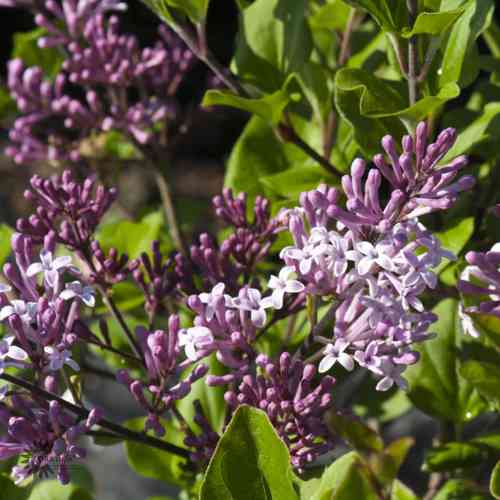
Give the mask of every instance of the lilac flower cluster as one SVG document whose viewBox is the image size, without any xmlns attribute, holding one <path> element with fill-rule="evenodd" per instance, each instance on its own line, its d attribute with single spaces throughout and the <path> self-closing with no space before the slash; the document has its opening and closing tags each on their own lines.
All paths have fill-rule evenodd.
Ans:
<svg viewBox="0 0 500 500">
<path fill-rule="evenodd" d="M 107 16 L 110 11 L 123 11 L 127 6 L 116 1 L 65 1 L 61 4 L 54 0 L 46 0 L 42 5 L 32 4 L 36 24 L 46 30 L 48 34 L 39 40 L 41 48 L 56 47 L 64 51 L 65 57 L 61 70 L 53 82 L 37 67 L 25 68 L 21 60 L 12 60 L 8 67 L 8 87 L 21 113 L 10 132 L 11 145 L 5 151 L 18 163 L 31 163 L 35 161 L 80 161 L 85 155 L 84 141 L 91 140 L 96 133 L 118 130 L 137 144 L 144 145 L 157 138 L 155 130 L 164 129 L 177 119 L 178 106 L 175 96 L 186 72 L 192 67 L 194 56 L 179 39 L 162 27 L 158 40 L 153 47 L 141 48 L 136 36 L 120 34 L 119 20 L 116 15 Z M 82 94 L 83 98 L 71 97 Z"/>
<path fill-rule="evenodd" d="M 324 376 L 318 384 L 314 382 L 317 370 L 313 364 L 304 365 L 301 361 L 292 359 L 289 353 L 284 352 L 276 363 L 264 355 L 259 355 L 256 360 L 256 365 L 262 370 L 260 375 L 245 375 L 242 381 L 235 390 L 230 390 L 225 393 L 225 400 L 234 411 L 240 404 L 247 404 L 265 411 L 279 434 L 290 450 L 292 464 L 300 471 L 306 465 L 333 448 L 333 439 L 326 426 L 323 418 L 327 410 L 331 409 L 333 401 L 331 391 L 335 380 L 329 376 Z"/>
<path fill-rule="evenodd" d="M 72 347 L 78 340 L 74 327 L 75 323 L 80 317 L 81 304 L 93 308 L 95 301 L 92 289 L 78 280 L 67 282 L 63 281 L 63 274 L 68 273 L 77 278 L 82 277 L 80 272 L 73 264 L 70 256 L 55 257 L 55 235 L 50 231 L 45 239 L 37 261 L 35 246 L 31 238 L 16 233 L 11 240 L 15 263 L 4 264 L 4 275 L 9 284 L 2 287 L 0 317 L 0 321 L 4 322 L 11 333 L 2 343 L 2 363 L 9 364 L 3 358 L 13 358 L 24 367 L 30 366 L 40 373 L 57 372 L 67 365 L 77 372 L 80 368 L 71 356 Z M 6 297 L 8 293 L 16 298 Z M 19 346 L 14 346 L 13 341 Z"/>
<path fill-rule="evenodd" d="M 208 368 L 205 364 L 198 364 L 185 379 L 180 380 L 180 375 L 191 363 L 190 359 L 181 360 L 182 335 L 178 316 L 172 314 L 169 319 L 168 331 L 157 330 L 149 333 L 144 327 L 137 327 L 136 335 L 145 358 L 147 380 L 146 384 L 139 380 L 132 378 L 128 370 L 120 370 L 117 375 L 118 381 L 126 385 L 135 399 L 149 413 L 145 425 L 145 431 L 152 429 L 159 436 L 163 436 L 165 431 L 160 421 L 160 416 L 170 409 L 174 403 L 188 395 L 191 389 L 192 384 L 206 375 Z"/>
<path fill-rule="evenodd" d="M 246 193 L 241 193 L 235 198 L 231 189 L 224 189 L 222 195 L 214 197 L 213 202 L 216 216 L 234 229 L 233 233 L 219 245 L 211 236 L 205 233 L 199 236 L 199 245 L 192 245 L 190 251 L 191 260 L 204 282 L 205 289 L 212 287 L 223 281 L 229 291 L 236 292 L 240 287 L 240 277 L 244 274 L 251 275 L 257 264 L 267 256 L 277 234 L 285 228 L 278 218 L 270 216 L 270 202 L 265 198 L 258 196 L 255 200 L 253 211 L 253 219 L 249 220 Z"/>
<path fill-rule="evenodd" d="M 32 475 L 44 476 L 56 469 L 56 476 L 62 484 L 67 484 L 70 480 L 68 466 L 72 461 L 85 458 L 86 450 L 79 445 L 77 441 L 79 437 L 89 431 L 93 426 L 97 424 L 102 416 L 100 410 L 95 409 L 91 410 L 87 419 L 78 421 L 74 416 L 63 410 L 59 402 L 55 401 L 45 402 L 36 401 L 23 394 L 14 392 L 0 403 L 0 422 L 7 430 L 6 434 L 0 438 L 0 459 L 4 460 L 18 456 L 22 459 L 13 467 L 12 474 L 17 485 Z"/>
<path fill-rule="evenodd" d="M 117 195 L 116 188 L 106 189 L 103 185 L 96 186 L 95 179 L 88 177 L 81 183 L 76 181 L 68 169 L 61 174 L 53 176 L 49 179 L 43 179 L 36 175 L 31 178 L 31 190 L 25 191 L 24 195 L 26 199 L 36 206 L 36 212 L 27 219 L 19 219 L 17 223 L 17 230 L 22 233 L 28 235 L 37 243 L 41 243 L 46 235 L 51 233 L 57 242 L 62 244 L 72 250 L 78 250 L 82 252 L 88 245 L 97 226 Z M 95 248 L 96 254 L 99 249 Z"/>
<path fill-rule="evenodd" d="M 268 200 L 257 198 L 250 218 L 246 197 L 227 190 L 213 201 L 217 216 L 234 230 L 219 246 L 208 234 L 203 234 L 187 255 L 163 255 L 158 242 L 152 244 L 152 252 L 132 261 L 114 249 L 104 252 L 93 233 L 114 199 L 117 191 L 96 185 L 92 178 L 78 183 L 68 171 L 47 181 L 35 176 L 25 197 L 36 205 L 35 215 L 17 222 L 18 233 L 12 239 L 13 261 L 3 266 L 7 284 L 0 287 L 0 318 L 10 333 L 0 341 L 0 372 L 11 367 L 30 367 L 39 375 L 38 385 L 56 378 L 62 369 L 80 370 L 72 354 L 76 342 L 90 342 L 133 361 L 135 370 L 119 369 L 115 379 L 124 384 L 146 414 L 145 429 L 161 437 L 166 433 L 161 421 L 171 413 L 179 420 L 194 462 L 207 463 L 220 436 L 211 426 L 199 403 L 195 403 L 195 431 L 185 422 L 176 405 L 191 392 L 193 384 L 202 378 L 208 386 L 226 386 L 225 399 L 232 413 L 241 403 L 263 409 L 290 450 L 292 463 L 300 472 L 335 445 L 324 422 L 325 413 L 331 409 L 333 378 L 324 374 L 339 362 L 347 371 L 362 366 L 378 377 L 377 390 L 384 391 L 395 385 L 405 389 L 404 368 L 419 361 L 414 345 L 433 336 L 428 330 L 436 318 L 424 305 L 423 293 L 438 286 L 434 269 L 445 259 L 455 258 L 421 222 L 417 216 L 452 206 L 459 192 L 472 186 L 471 177 L 456 177 L 467 161 L 462 157 L 438 166 L 454 143 L 454 130 L 443 131 L 435 143 L 428 145 L 426 124 L 418 125 L 415 137 L 404 136 L 399 157 L 392 137 L 381 140 L 387 158 L 377 154 L 370 169 L 362 160 L 354 160 L 350 174 L 341 179 L 346 203 L 338 190 L 323 185 L 300 196 L 300 206 L 271 217 Z M 54 416 L 42 405 L 39 425 L 35 418 L 27 442 L 21 443 L 10 413 L 6 421 L 12 438 L 5 439 L 4 456 L 29 451 L 34 458 L 28 469 L 16 472 L 20 478 L 45 468 L 57 450 L 61 463 L 81 455 L 73 440 L 91 427 Z M 325 317 L 333 320 L 328 334 L 312 325 L 310 335 L 293 356 L 285 352 L 273 360 L 259 352 L 259 339 L 273 323 L 304 308 L 307 297 L 312 308 L 330 309 Z M 488 253 L 468 253 L 469 267 L 460 286 L 464 293 L 480 294 L 486 301 L 464 312 L 498 314 L 500 293 L 499 250 L 496 246 Z M 84 323 L 81 308 L 95 306 L 94 287 L 100 292 L 134 349 L 133 353 L 118 352 L 108 339 L 103 345 Z M 132 278 L 145 297 L 146 320 L 132 332 L 112 299 L 113 285 Z M 279 255 L 284 264 L 274 276 L 259 264 L 267 257 L 279 231 L 288 228 L 294 243 L 282 249 Z M 85 267 L 83 272 L 74 266 L 71 256 L 57 254 L 56 244 L 61 244 L 74 253 Z M 212 355 L 224 366 L 223 374 L 212 374 L 203 360 Z M 34 446 L 34 436 L 42 436 L 43 452 Z M 318 350 L 305 361 L 300 357 L 313 346 Z M 9 388 L 0 390 L 0 399 L 9 398 Z M 174 313 L 183 307 L 185 322 Z M 382 177 L 388 181 L 389 190 L 382 189 Z M 60 478 L 66 482 L 65 468 L 60 469 Z M 0 418 L 4 411 L 7 403 L 0 403 Z M 131 75 L 123 67 L 125 80 Z M 161 326 L 168 316 L 168 327 Z"/>
<path fill-rule="evenodd" d="M 460 168 L 466 164 L 466 158 L 460 157 L 442 166 L 437 164 L 452 147 L 456 136 L 454 130 L 448 129 L 441 133 L 435 143 L 427 145 L 427 126 L 423 122 L 417 126 L 415 138 L 406 135 L 402 141 L 402 154 L 398 156 L 394 139 L 388 135 L 381 142 L 391 164 L 390 169 L 384 156 L 378 154 L 373 160 L 376 168 L 367 169 L 364 160 L 354 160 L 350 175 L 343 176 L 342 185 L 347 199 L 345 208 L 341 207 L 339 191 L 325 186 L 301 195 L 301 207 L 290 211 L 286 215 L 295 245 L 283 249 L 280 254 L 286 265 L 286 272 L 295 272 L 311 294 L 323 297 L 333 296 L 336 311 L 332 338 L 318 336 L 316 340 L 325 345 L 318 371 L 326 372 L 338 361 L 346 370 L 353 370 L 355 363 L 371 370 L 379 379 L 377 390 L 388 390 L 394 383 L 406 389 L 406 382 L 401 375 L 406 366 L 417 362 L 418 354 L 411 346 L 430 337 L 427 331 L 436 317 L 426 310 L 419 297 L 427 289 L 437 287 L 437 278 L 433 271 L 443 258 L 454 259 L 454 255 L 442 248 L 439 242 L 415 217 L 435 210 L 449 208 L 456 200 L 459 192 L 472 186 L 474 178 L 465 176 L 452 183 Z M 381 205 L 382 176 L 390 183 L 391 191 L 383 209 Z"/>
</svg>

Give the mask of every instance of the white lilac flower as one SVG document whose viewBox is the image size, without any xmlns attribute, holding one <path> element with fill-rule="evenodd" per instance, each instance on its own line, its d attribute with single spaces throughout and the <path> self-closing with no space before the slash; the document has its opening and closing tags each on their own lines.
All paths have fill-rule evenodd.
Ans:
<svg viewBox="0 0 500 500">
<path fill-rule="evenodd" d="M 16 314 L 20 317 L 23 324 L 29 326 L 36 320 L 37 304 L 36 302 L 26 302 L 22 300 L 12 300 L 9 304 L 5 306 L 0 309 L 0 321 L 2 321 L 14 314 Z"/>
<path fill-rule="evenodd" d="M 303 274 L 308 274 L 311 270 L 313 263 L 317 261 L 318 257 L 322 254 L 325 249 L 325 245 L 319 245 L 308 243 L 303 248 L 291 247 L 285 247 L 280 253 L 280 257 L 282 258 L 286 257 L 292 260 L 298 261 L 300 273 Z"/>
<path fill-rule="evenodd" d="M 357 262 L 356 269 L 360 275 L 365 275 L 371 272 L 374 265 L 378 265 L 379 267 L 388 271 L 392 271 L 394 268 L 393 260 L 388 256 L 388 251 L 390 247 L 386 242 L 381 242 L 374 245 L 367 241 L 362 241 L 356 244 L 356 249 L 361 255 Z"/>
<path fill-rule="evenodd" d="M 71 266 L 72 258 L 69 256 L 62 256 L 54 258 L 52 252 L 43 249 L 40 254 L 40 261 L 32 263 L 27 269 L 26 274 L 28 277 L 32 277 L 40 273 L 43 273 L 46 283 L 50 286 L 54 286 L 58 279 L 59 273 Z"/>
<path fill-rule="evenodd" d="M 324 373 L 330 370 L 337 362 L 343 366 L 346 370 L 351 371 L 354 369 L 354 361 L 351 355 L 345 352 L 346 349 L 349 345 L 349 343 L 342 339 L 338 339 L 334 344 L 328 344 L 323 351 L 324 356 L 319 365 L 318 369 L 319 373 Z"/>
<path fill-rule="evenodd" d="M 58 348 L 51 346 L 46 346 L 43 351 L 48 355 L 49 365 L 49 370 L 54 371 L 58 371 L 62 369 L 64 365 L 68 365 L 70 367 L 75 371 L 79 371 L 80 369 L 79 365 L 71 358 L 71 352 L 65 349 L 59 350 Z"/>
<path fill-rule="evenodd" d="M 260 328 L 266 323 L 266 313 L 265 309 L 272 307 L 272 304 L 268 302 L 263 302 L 261 294 L 259 290 L 252 288 L 244 289 L 238 298 L 233 299 L 232 303 L 235 308 L 245 311 L 249 311 L 251 316 L 251 320 L 255 327 Z"/>
<path fill-rule="evenodd" d="M 393 364 L 389 358 L 383 358 L 379 368 L 383 375 L 383 376 L 379 381 L 376 386 L 376 390 L 381 391 L 387 391 L 395 384 L 403 390 L 408 390 L 408 383 L 401 375 L 405 369 L 405 365 L 401 365 Z"/>
<path fill-rule="evenodd" d="M 69 300 L 75 298 L 79 298 L 83 303 L 89 307 L 95 307 L 95 302 L 94 291 L 92 287 L 83 285 L 78 281 L 73 281 L 73 282 L 66 284 L 66 288 L 59 295 L 61 299 L 65 300 Z"/>
<path fill-rule="evenodd" d="M 301 293 L 306 287 L 299 281 L 294 279 L 290 279 L 290 276 L 295 272 L 293 267 L 285 266 L 280 271 L 278 277 L 271 275 L 268 285 L 269 288 L 273 289 L 272 295 L 263 299 L 261 303 L 265 307 L 269 307 L 269 305 L 276 309 L 281 309 L 283 306 L 284 297 L 285 293 Z"/>
<path fill-rule="evenodd" d="M 424 282 L 427 287 L 434 289 L 437 285 L 437 277 L 434 272 L 430 269 L 435 266 L 435 261 L 430 259 L 428 253 L 423 254 L 419 256 L 416 255 L 412 252 L 404 252 L 403 254 L 410 268 L 408 272 L 403 279 L 405 286 L 414 286 L 419 284 L 419 282 Z"/>
<path fill-rule="evenodd" d="M 215 307 L 220 297 L 224 297 L 226 306 L 231 307 L 232 303 L 232 299 L 228 294 L 224 294 L 225 284 L 223 283 L 219 283 L 215 285 L 210 293 L 200 293 L 199 298 L 202 303 L 206 305 L 205 315 L 208 321 L 209 321 L 214 317 L 215 313 Z"/>
<path fill-rule="evenodd" d="M 0 373 L 2 373 L 5 368 L 11 366 L 23 366 L 15 361 L 26 361 L 28 358 L 28 354 L 22 349 L 18 347 L 13 345 L 15 338 L 14 336 L 8 336 L 1 340 L 0 341 Z"/>
<path fill-rule="evenodd" d="M 0 293 L 6 293 L 12 290 L 11 286 L 8 285 L 4 283 L 0 282 Z"/>
<path fill-rule="evenodd" d="M 198 357 L 197 351 L 209 346 L 214 340 L 211 330 L 209 328 L 201 326 L 197 326 L 186 329 L 179 330 L 178 341 L 178 346 L 184 347 L 187 358 L 193 361 L 196 361 Z"/>
</svg>

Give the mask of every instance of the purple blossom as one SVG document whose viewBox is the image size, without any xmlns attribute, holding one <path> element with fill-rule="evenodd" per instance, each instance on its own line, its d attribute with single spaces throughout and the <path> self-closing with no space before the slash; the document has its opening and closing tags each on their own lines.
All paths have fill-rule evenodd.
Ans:
<svg viewBox="0 0 500 500">
<path fill-rule="evenodd" d="M 277 309 L 281 309 L 283 306 L 285 293 L 294 294 L 302 292 L 306 287 L 299 281 L 290 277 L 294 272 L 293 267 L 288 266 L 281 269 L 278 276 L 271 275 L 268 284 L 269 288 L 273 290 L 271 296 L 263 299 L 262 306 L 267 307 L 271 306 Z"/>
<path fill-rule="evenodd" d="M 79 250 L 88 255 L 91 238 L 97 226 L 117 195 L 116 188 L 107 189 L 101 185 L 96 186 L 95 179 L 90 177 L 80 183 L 76 181 L 70 171 L 66 170 L 59 176 L 54 176 L 49 180 L 34 175 L 31 179 L 32 189 L 25 192 L 25 198 L 36 205 L 36 213 L 26 219 L 19 219 L 17 223 L 17 229 L 21 233 L 31 236 L 35 242 L 41 243 L 46 235 L 53 232 L 56 242 L 63 244 L 72 250 Z"/>
<path fill-rule="evenodd" d="M 488 252 L 468 252 L 465 257 L 468 265 L 463 271 L 458 284 L 458 288 L 464 296 L 464 305 L 461 306 L 461 317 L 463 326 L 465 331 L 475 337 L 480 335 L 479 330 L 474 324 L 473 318 L 478 315 L 488 315 L 500 317 L 500 243 L 496 243 Z"/>
<path fill-rule="evenodd" d="M 0 438 L 0 460 L 5 460 L 17 456 L 23 455 L 27 456 L 27 461 L 21 465 L 14 466 L 12 473 L 17 485 L 31 475 L 43 475 L 51 471 L 52 467 L 57 466 L 56 475 L 60 482 L 66 485 L 69 481 L 69 465 L 71 461 L 85 457 L 87 451 L 77 443 L 78 438 L 92 428 L 101 419 L 101 412 L 95 409 L 91 411 L 87 419 L 79 422 L 76 418 L 63 410 L 58 402 L 51 401 L 40 406 L 40 402 L 28 399 L 24 396 L 18 395 L 12 397 L 9 403 L 6 398 L 0 405 L 2 412 L 2 422 L 5 426 L 7 431 L 5 435 Z"/>
<path fill-rule="evenodd" d="M 163 436 L 164 430 L 159 419 L 175 402 L 185 397 L 190 393 L 192 384 L 204 376 L 208 369 L 206 365 L 201 364 L 195 365 L 187 376 L 182 376 L 184 370 L 193 363 L 191 359 L 184 360 L 181 354 L 185 345 L 178 317 L 172 314 L 169 318 L 168 331 L 160 330 L 149 332 L 143 327 L 137 327 L 136 335 L 145 358 L 147 373 L 147 384 L 141 380 L 133 378 L 127 370 L 120 370 L 117 375 L 117 380 L 126 386 L 140 406 L 146 410 L 149 416 L 146 422 L 145 431 L 152 428 L 158 436 Z"/>
<path fill-rule="evenodd" d="M 262 372 L 258 375 L 245 375 L 238 387 L 225 393 L 225 400 L 233 410 L 243 403 L 264 410 L 280 436 L 289 448 L 293 465 L 300 471 L 306 465 L 333 448 L 333 439 L 325 425 L 323 417 L 332 404 L 331 389 L 334 383 L 334 378 L 325 375 L 317 385 L 314 381 L 317 369 L 312 365 L 305 365 L 297 360 L 293 360 L 288 353 L 283 353 L 276 363 L 264 355 L 257 356 L 256 363 Z"/>
</svg>

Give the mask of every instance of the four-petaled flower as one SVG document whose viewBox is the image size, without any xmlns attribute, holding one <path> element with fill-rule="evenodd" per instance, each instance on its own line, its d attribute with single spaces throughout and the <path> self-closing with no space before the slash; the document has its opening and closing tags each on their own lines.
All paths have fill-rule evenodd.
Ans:
<svg viewBox="0 0 500 500">
<path fill-rule="evenodd" d="M 266 314 L 265 309 L 272 307 L 272 304 L 268 301 L 264 303 L 260 291 L 253 288 L 247 288 L 243 296 L 233 299 L 232 303 L 234 307 L 241 310 L 248 311 L 251 313 L 251 320 L 255 327 L 259 328 L 263 327 L 266 321 Z"/>
<path fill-rule="evenodd" d="M 387 254 L 387 247 L 389 247 L 382 242 L 375 245 L 367 241 L 357 242 L 356 249 L 362 255 L 357 262 L 357 270 L 360 275 L 364 275 L 369 274 L 375 263 L 381 268 L 389 271 L 393 270 L 394 266 L 393 262 Z"/>
<path fill-rule="evenodd" d="M 69 300 L 73 298 L 79 298 L 83 303 L 89 307 L 95 307 L 95 302 L 94 291 L 92 287 L 83 285 L 78 281 L 73 281 L 73 282 L 66 284 L 66 288 L 60 293 L 60 297 L 64 300 Z"/>
<path fill-rule="evenodd" d="M 197 351 L 207 347 L 214 342 L 213 334 L 209 328 L 201 326 L 197 326 L 186 329 L 179 330 L 179 337 L 178 346 L 184 347 L 187 358 L 193 361 L 196 361 L 198 357 Z"/>
<path fill-rule="evenodd" d="M 284 297 L 285 293 L 301 293 L 305 288 L 304 284 L 299 281 L 294 279 L 290 279 L 290 275 L 294 273 L 294 268 L 290 266 L 285 266 L 280 271 L 278 277 L 272 274 L 268 283 L 269 288 L 273 289 L 272 296 L 262 299 L 261 305 L 266 308 L 270 306 L 276 309 L 281 309 L 283 306 Z"/>
<path fill-rule="evenodd" d="M 21 364 L 15 362 L 17 361 L 24 361 L 28 358 L 28 354 L 22 349 L 18 347 L 13 345 L 15 338 L 14 336 L 9 336 L 0 341 L 0 373 L 2 373 L 5 368 L 11 366 L 24 366 Z M 7 358 L 10 358 L 11 361 L 7 360 Z"/>
<path fill-rule="evenodd" d="M 334 365 L 337 362 L 343 366 L 346 370 L 351 371 L 354 369 L 354 361 L 351 355 L 345 352 L 350 343 L 342 339 L 338 339 L 334 344 L 328 344 L 323 351 L 325 355 L 321 361 L 318 368 L 318 373 L 324 373 L 330 370 Z"/>
<path fill-rule="evenodd" d="M 52 252 L 43 249 L 40 253 L 40 261 L 31 264 L 27 269 L 26 274 L 28 277 L 32 277 L 40 273 L 44 273 L 44 278 L 47 284 L 52 287 L 57 281 L 59 273 L 71 266 L 72 258 L 69 256 L 61 256 L 54 259 Z"/>
<path fill-rule="evenodd" d="M 15 314 L 19 316 L 24 325 L 28 326 L 35 322 L 36 318 L 37 307 L 37 303 L 33 302 L 26 302 L 22 300 L 12 300 L 11 303 L 3 307 L 0 311 L 0 322 Z"/>
<path fill-rule="evenodd" d="M 227 306 L 231 306 L 231 299 L 230 295 L 224 294 L 225 284 L 223 283 L 219 283 L 215 285 L 210 293 L 203 293 L 199 294 L 199 298 L 202 303 L 206 305 L 205 315 L 208 321 L 209 321 L 214 317 L 215 313 L 215 307 L 220 297 L 224 297 L 226 307 Z"/>
<path fill-rule="evenodd" d="M 71 358 L 71 352 L 66 349 L 59 350 L 58 348 L 51 346 L 46 346 L 43 351 L 48 355 L 49 365 L 49 370 L 54 371 L 58 371 L 62 369 L 64 365 L 68 365 L 75 371 L 79 371 L 80 369 L 79 365 Z"/>
</svg>

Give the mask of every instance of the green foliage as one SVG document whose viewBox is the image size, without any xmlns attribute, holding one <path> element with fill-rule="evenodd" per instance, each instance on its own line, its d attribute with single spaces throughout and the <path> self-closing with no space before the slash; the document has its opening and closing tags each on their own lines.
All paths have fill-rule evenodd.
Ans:
<svg viewBox="0 0 500 500">
<path fill-rule="evenodd" d="M 12 228 L 5 224 L 0 224 L 0 266 L 4 264 L 11 252 L 11 237 L 14 232 Z"/>
<path fill-rule="evenodd" d="M 39 28 L 32 31 L 21 33 L 16 33 L 14 36 L 12 58 L 20 58 L 27 67 L 36 66 L 41 68 L 47 77 L 54 77 L 58 73 L 63 61 L 63 55 L 56 48 L 50 49 L 42 49 L 38 47 L 38 40 L 47 34 L 46 29 Z"/>
<path fill-rule="evenodd" d="M 27 500 L 30 494 L 31 489 L 27 487 L 25 488 L 17 487 L 13 482 L 11 478 L 4 473 L 0 474 L 0 491 L 4 498 L 11 500 Z"/>
<path fill-rule="evenodd" d="M 478 37 L 488 26 L 491 21 L 494 9 L 494 2 L 490 0 L 469 0 L 464 3 L 462 0 L 444 0 L 441 5 L 442 10 L 453 9 L 457 7 L 463 8 L 464 12 L 454 25 L 444 48 L 439 83 L 441 87 L 449 83 L 459 83 L 463 88 L 475 80 L 479 70 L 476 41 Z"/>
<path fill-rule="evenodd" d="M 273 92 L 282 88 L 287 76 L 295 72 L 300 73 L 302 67 L 308 61 L 312 48 L 312 39 L 306 19 L 306 10 L 307 2 L 303 0 L 256 0 L 252 5 L 242 12 L 240 28 L 233 64 L 236 73 L 245 81 L 266 92 Z"/>
<path fill-rule="evenodd" d="M 294 145 L 289 143 L 283 144 L 275 134 L 272 128 L 264 121 L 258 117 L 252 117 L 236 144 L 229 159 L 226 172 L 225 185 L 237 191 L 246 191 L 251 198 L 263 192 L 270 194 L 275 190 L 282 180 L 278 178 L 278 182 L 272 182 L 272 188 L 269 188 L 269 177 L 286 171 L 294 166 L 306 168 L 309 164 L 318 171 L 318 177 L 325 176 L 320 167 L 309 159 L 306 154 Z M 318 147 L 321 140 L 320 132 L 318 128 L 304 120 L 297 117 L 294 123 L 295 129 L 312 145 Z"/>
<path fill-rule="evenodd" d="M 393 487 L 391 491 L 391 500 L 418 500 L 418 498 L 411 489 L 399 481 L 395 480 L 393 484 Z"/>
<path fill-rule="evenodd" d="M 223 427 L 226 410 L 224 398 L 225 387 L 209 387 L 204 379 L 200 379 L 194 383 L 188 396 L 179 401 L 177 408 L 190 426 L 196 428 L 197 426 L 194 420 L 195 412 L 194 401 L 198 400 L 203 408 L 204 414 L 212 426 L 217 432 L 221 432 Z M 210 373 L 214 375 L 223 375 L 225 371 L 224 367 L 219 363 L 213 354 L 209 359 L 207 363 L 210 369 Z"/>
<path fill-rule="evenodd" d="M 461 366 L 460 373 L 471 385 L 475 387 L 480 394 L 494 407 L 498 410 L 500 409 L 500 367 L 490 362 L 482 361 L 468 360 Z"/>
<path fill-rule="evenodd" d="M 186 461 L 182 458 L 178 456 L 137 442 L 127 441 L 124 445 L 128 462 L 131 468 L 138 474 L 142 476 L 163 481 L 169 484 L 183 486 L 187 483 L 184 477 L 183 467 Z M 164 420 L 162 424 L 166 430 L 165 440 L 176 445 L 183 446 L 182 440 L 182 434 L 177 430 L 172 422 Z M 141 417 L 129 420 L 124 424 L 130 429 L 139 432 L 143 432 L 145 419 Z"/>
<path fill-rule="evenodd" d="M 437 472 L 448 471 L 459 468 L 471 467 L 482 464 L 487 457 L 487 452 L 485 448 L 475 443 L 451 442 L 439 447 L 431 449 L 427 454 L 424 466 L 427 471 Z"/>
<path fill-rule="evenodd" d="M 28 500 L 92 500 L 91 494 L 87 491 L 71 483 L 71 484 L 64 486 L 60 484 L 57 480 L 46 480 L 35 484 Z"/>
<path fill-rule="evenodd" d="M 436 338 L 425 342 L 418 347 L 421 357 L 417 364 L 409 367 L 405 374 L 410 386 L 408 395 L 416 406 L 427 413 L 441 419 L 456 422 L 462 422 L 476 416 L 480 410 L 484 408 L 473 385 L 460 374 L 459 347 L 463 336 L 458 317 L 458 302 L 453 299 L 446 299 L 439 303 L 433 311 L 439 318 L 438 322 L 432 325 L 431 331 L 437 334 Z"/>
<path fill-rule="evenodd" d="M 337 74 L 335 81 L 335 100 L 340 113 L 353 127 L 356 140 L 367 156 L 371 156 L 380 151 L 380 140 L 384 135 L 389 134 L 399 137 L 405 133 L 404 124 L 411 127 L 425 117 L 430 115 L 447 101 L 458 96 L 460 91 L 456 84 L 452 83 L 441 88 L 438 94 L 434 96 L 426 96 L 412 106 L 407 105 L 406 87 L 397 82 L 380 79 L 368 71 L 360 69 L 342 69 Z"/>
<path fill-rule="evenodd" d="M 300 95 L 295 94 L 289 90 L 290 85 L 293 81 L 295 75 L 291 75 L 284 84 L 282 89 L 258 99 L 249 99 L 240 97 L 232 94 L 226 91 L 210 90 L 206 93 L 202 103 L 203 106 L 222 105 L 230 106 L 244 110 L 254 114 L 267 121 L 273 125 L 277 125 L 280 121 L 284 110 L 291 100 L 300 100 Z"/>
<path fill-rule="evenodd" d="M 263 411 L 246 406 L 241 406 L 235 413 L 218 445 L 207 470 L 201 489 L 200 500 L 251 500 L 286 499 L 293 500 L 298 498 L 293 485 L 294 475 L 291 468 L 289 455 L 286 447 L 280 439 Z"/>
<path fill-rule="evenodd" d="M 156 211 L 148 214 L 138 221 L 134 222 L 122 219 L 116 221 L 103 224 L 98 231 L 97 237 L 103 250 L 106 251 L 113 247 L 126 254 L 132 259 L 140 256 L 142 252 L 150 253 L 151 249 L 151 242 L 159 237 L 163 222 L 163 216 L 161 211 Z"/>
<path fill-rule="evenodd" d="M 499 499 L 500 497 L 500 460 L 495 466 L 492 472 L 490 480 L 490 492 L 494 498 Z"/>
<path fill-rule="evenodd" d="M 373 430 L 361 422 L 348 417 L 346 417 L 341 414 L 332 413 L 328 419 L 328 424 L 333 434 L 337 435 L 347 442 L 351 447 L 359 451 L 365 451 L 380 452 L 383 448 L 383 442 L 380 436 Z"/>
<path fill-rule="evenodd" d="M 483 492 L 474 483 L 456 479 L 448 480 L 433 499 L 435 500 L 491 500 L 491 497 Z"/>
<path fill-rule="evenodd" d="M 347 2 L 355 7 L 364 9 L 370 13 L 370 14 L 384 30 L 391 32 L 399 32 L 403 27 L 407 25 L 408 21 L 406 6 L 404 3 L 398 0 L 346 0 Z"/>
<path fill-rule="evenodd" d="M 412 28 L 408 30 L 403 30 L 402 37 L 409 38 L 415 35 L 424 34 L 436 36 L 442 35 L 445 32 L 456 22 L 464 11 L 464 9 L 461 8 L 453 10 L 436 12 L 423 12 L 419 14 Z"/>
</svg>

